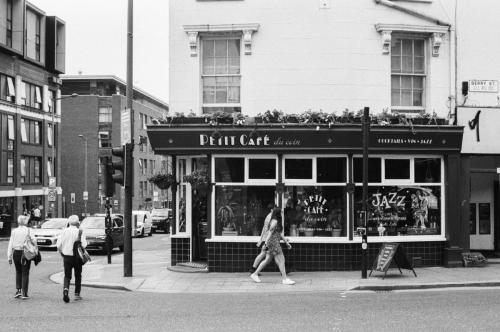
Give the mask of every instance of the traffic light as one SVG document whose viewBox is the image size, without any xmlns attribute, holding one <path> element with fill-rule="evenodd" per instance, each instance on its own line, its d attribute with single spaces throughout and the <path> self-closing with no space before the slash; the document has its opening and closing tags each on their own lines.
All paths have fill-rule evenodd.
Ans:
<svg viewBox="0 0 500 332">
<path fill-rule="evenodd" d="M 112 155 L 118 157 L 118 159 L 112 160 L 111 165 L 112 171 L 111 175 L 112 179 L 112 182 L 119 184 L 124 187 L 125 171 L 125 159 L 126 155 L 125 150 L 126 150 L 125 145 L 121 147 L 112 148 L 112 152 L 111 150 Z"/>
<path fill-rule="evenodd" d="M 110 197 L 114 196 L 115 188 L 115 184 L 113 180 L 113 175 L 114 171 L 111 162 L 111 158 L 107 157 L 105 157 L 103 161 L 104 165 L 104 177 L 103 181 L 104 191 L 106 197 Z"/>
<path fill-rule="evenodd" d="M 113 183 L 120 184 L 121 186 L 125 186 L 129 187 L 132 183 L 133 173 L 132 146 L 131 144 L 126 144 L 121 147 L 112 148 L 111 152 L 113 156 L 117 157 L 117 159 L 111 161 L 110 166 L 110 173 Z"/>
</svg>

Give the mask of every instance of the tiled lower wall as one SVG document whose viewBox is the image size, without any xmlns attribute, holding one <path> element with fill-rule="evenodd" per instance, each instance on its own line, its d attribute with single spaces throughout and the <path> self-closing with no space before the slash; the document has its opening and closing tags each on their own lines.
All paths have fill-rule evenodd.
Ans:
<svg viewBox="0 0 500 332">
<path fill-rule="evenodd" d="M 286 268 L 290 271 L 306 271 L 357 270 L 361 269 L 361 260 L 362 250 L 360 244 L 328 244 L 294 243 L 292 250 L 283 249 L 286 260 Z M 259 250 L 254 243 L 208 242 L 208 267 L 210 272 L 245 272 L 249 270 Z M 421 266 L 443 266 L 443 253 L 445 242 L 410 242 L 401 244 L 410 261 Z M 371 243 L 368 248 L 368 266 L 371 270 L 371 265 L 378 253 L 381 243 Z M 172 242 L 172 261 L 174 261 L 174 249 L 185 248 L 184 244 L 181 246 Z M 265 269 L 271 271 L 277 271 L 276 264 L 272 263 Z M 187 243 L 187 257 L 189 260 L 189 243 Z M 179 263 L 181 255 L 175 254 L 176 259 Z"/>
<path fill-rule="evenodd" d="M 171 265 L 175 265 L 179 262 L 189 262 L 190 260 L 190 238 L 171 238 Z"/>
</svg>

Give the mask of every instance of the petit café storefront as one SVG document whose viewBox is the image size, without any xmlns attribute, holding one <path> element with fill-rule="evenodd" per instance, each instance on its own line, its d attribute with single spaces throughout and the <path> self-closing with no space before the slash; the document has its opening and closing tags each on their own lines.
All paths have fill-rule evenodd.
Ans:
<svg viewBox="0 0 500 332">
<path fill-rule="evenodd" d="M 355 229 L 364 225 L 362 211 L 362 134 L 360 125 L 306 126 L 279 126 L 261 125 L 255 128 L 227 126 L 212 127 L 207 125 L 149 125 L 148 135 L 155 154 L 171 155 L 178 184 L 172 188 L 175 199 L 175 213 L 171 239 L 172 266 L 180 262 L 206 261 L 210 272 L 226 272 L 247 271 L 258 253 L 256 246 L 269 206 L 276 205 L 282 209 L 284 235 L 290 239 L 293 246 L 292 250 L 284 250 L 287 266 L 291 270 L 309 271 L 361 269 L 361 240 Z M 368 213 L 367 226 L 370 261 L 375 257 L 382 242 L 400 242 L 416 264 L 431 266 L 446 264 L 446 249 L 460 242 L 460 232 L 449 230 L 462 229 L 458 196 L 462 185 L 457 177 L 450 181 L 447 174 L 460 174 L 462 165 L 460 155 L 463 127 L 448 126 L 396 127 L 372 125 L 369 138 Z M 206 175 L 209 185 L 199 185 L 197 179 Z"/>
</svg>

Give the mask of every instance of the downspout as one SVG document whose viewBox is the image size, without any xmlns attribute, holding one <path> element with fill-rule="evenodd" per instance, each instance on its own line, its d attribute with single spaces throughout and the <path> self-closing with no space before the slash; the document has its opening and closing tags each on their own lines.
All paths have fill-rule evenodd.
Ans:
<svg viewBox="0 0 500 332">
<path fill-rule="evenodd" d="M 417 17 L 418 17 L 436 24 L 438 25 L 451 27 L 451 24 L 431 16 L 415 10 L 407 8 L 398 4 L 393 3 L 392 1 L 386 0 L 374 0 L 376 4 L 380 4 L 411 15 Z"/>
<path fill-rule="evenodd" d="M 454 27 L 454 34 L 453 32 L 454 47 L 453 49 L 455 54 L 454 55 L 454 71 L 455 75 L 454 80 L 455 99 L 454 108 L 454 118 L 453 125 L 457 125 L 457 109 L 458 99 L 457 101 L 458 95 L 458 47 L 457 40 L 458 42 L 457 31 L 457 8 L 458 4 L 457 0 L 455 0 L 455 4 Z M 450 42 L 451 40 L 451 32 L 452 30 L 450 28 Z M 450 56 L 450 61 L 451 59 L 451 54 Z M 450 107 L 451 109 L 451 105 L 450 103 Z M 451 47 L 450 50 L 451 52 Z"/>
</svg>

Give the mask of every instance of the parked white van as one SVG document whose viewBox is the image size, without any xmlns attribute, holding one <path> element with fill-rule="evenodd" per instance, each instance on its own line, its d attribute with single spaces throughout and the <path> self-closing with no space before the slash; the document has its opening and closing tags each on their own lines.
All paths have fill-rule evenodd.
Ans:
<svg viewBox="0 0 500 332">
<path fill-rule="evenodd" d="M 151 236 L 153 232 L 152 227 L 152 220 L 151 215 L 149 211 L 137 210 L 132 210 L 132 236 L 140 236 L 142 237 L 146 235 Z"/>
</svg>

